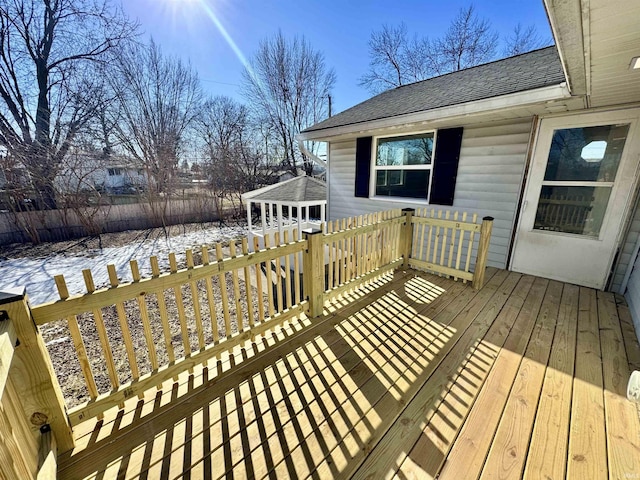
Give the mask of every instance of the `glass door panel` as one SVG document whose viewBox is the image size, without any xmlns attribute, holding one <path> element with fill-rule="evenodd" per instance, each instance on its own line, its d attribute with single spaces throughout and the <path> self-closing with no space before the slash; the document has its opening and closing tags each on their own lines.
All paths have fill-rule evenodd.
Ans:
<svg viewBox="0 0 640 480">
<path fill-rule="evenodd" d="M 629 129 L 629 124 L 622 124 L 560 129 L 554 130 L 534 222 L 534 229 L 595 237 L 599 236 Z"/>
</svg>

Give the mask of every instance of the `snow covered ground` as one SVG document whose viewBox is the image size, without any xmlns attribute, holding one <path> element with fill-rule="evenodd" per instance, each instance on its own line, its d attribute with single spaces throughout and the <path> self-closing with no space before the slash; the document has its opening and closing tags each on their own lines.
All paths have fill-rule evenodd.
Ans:
<svg viewBox="0 0 640 480">
<path fill-rule="evenodd" d="M 0 290 L 12 287 L 25 286 L 32 306 L 59 298 L 55 285 L 54 275 L 64 274 L 70 294 L 86 293 L 82 272 L 83 269 L 90 268 L 97 288 L 108 285 L 107 264 L 115 264 L 120 281 L 132 281 L 129 260 L 138 259 L 141 276 L 146 277 L 151 275 L 149 256 L 157 256 L 162 270 L 168 270 L 168 253 L 175 252 L 179 264 L 184 263 L 185 251 L 190 248 L 197 249 L 204 244 L 209 245 L 229 239 L 243 237 L 247 234 L 246 224 L 219 227 L 213 226 L 190 228 L 188 232 L 168 237 L 161 234 L 132 236 L 133 241 L 117 246 L 98 248 L 76 249 L 72 252 L 56 252 L 53 243 L 47 253 L 41 247 L 37 256 L 24 255 L 18 258 L 12 258 L 11 252 L 4 253 L 6 258 L 0 259 Z"/>
</svg>

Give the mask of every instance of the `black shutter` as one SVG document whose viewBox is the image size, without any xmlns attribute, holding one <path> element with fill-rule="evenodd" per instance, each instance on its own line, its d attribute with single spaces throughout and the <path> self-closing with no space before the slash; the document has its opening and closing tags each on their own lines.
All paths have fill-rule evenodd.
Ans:
<svg viewBox="0 0 640 480">
<path fill-rule="evenodd" d="M 457 128 L 441 129 L 437 131 L 436 149 L 435 154 L 430 196 L 428 203 L 438 205 L 453 205 L 456 180 L 463 130 L 462 126 Z"/>
<path fill-rule="evenodd" d="M 357 137 L 355 163 L 355 197 L 360 197 L 369 198 L 369 186 L 371 166 L 372 156 L 371 158 L 372 148 L 372 137 L 362 137 L 358 139 Z"/>
</svg>

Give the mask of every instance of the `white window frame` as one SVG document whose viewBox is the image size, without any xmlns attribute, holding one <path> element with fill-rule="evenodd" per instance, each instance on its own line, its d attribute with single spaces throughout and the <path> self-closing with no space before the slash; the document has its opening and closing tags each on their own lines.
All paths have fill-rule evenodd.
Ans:
<svg viewBox="0 0 640 480">
<path fill-rule="evenodd" d="M 371 169 L 369 190 L 370 194 L 368 198 L 376 200 L 395 202 L 413 203 L 424 204 L 428 205 L 433 179 L 433 172 L 435 161 L 435 154 L 437 146 L 437 129 L 426 130 L 374 136 L 373 141 L 371 159 Z M 426 165 L 408 165 L 386 166 L 377 166 L 376 162 L 378 142 L 379 139 L 388 139 L 398 137 L 402 137 L 422 135 L 427 135 L 433 133 L 433 138 L 432 159 L 430 164 Z M 376 195 L 376 179 L 378 170 L 383 170 L 387 171 L 394 170 L 429 170 L 429 184 L 427 188 L 427 198 Z"/>
</svg>

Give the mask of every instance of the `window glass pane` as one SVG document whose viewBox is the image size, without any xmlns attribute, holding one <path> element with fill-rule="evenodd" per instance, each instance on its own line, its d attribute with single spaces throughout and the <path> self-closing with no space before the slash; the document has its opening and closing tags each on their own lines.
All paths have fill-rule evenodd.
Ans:
<svg viewBox="0 0 640 480">
<path fill-rule="evenodd" d="M 414 165 L 428 165 L 432 163 L 433 141 L 433 133 L 426 134 L 378 139 L 377 143 L 376 160 L 376 165 L 381 166 Z"/>
<path fill-rule="evenodd" d="M 544 181 L 595 181 L 614 182 L 615 177 L 629 128 L 629 124 L 623 124 L 555 130 L 553 135 Z"/>
<path fill-rule="evenodd" d="M 570 233 L 596 237 L 599 235 L 612 187 L 581 187 L 543 186 L 537 208 L 534 229 Z"/>
<path fill-rule="evenodd" d="M 429 184 L 430 170 L 384 170 L 377 172 L 376 179 L 376 195 L 382 196 L 403 197 L 427 199 L 427 193 Z"/>
</svg>

